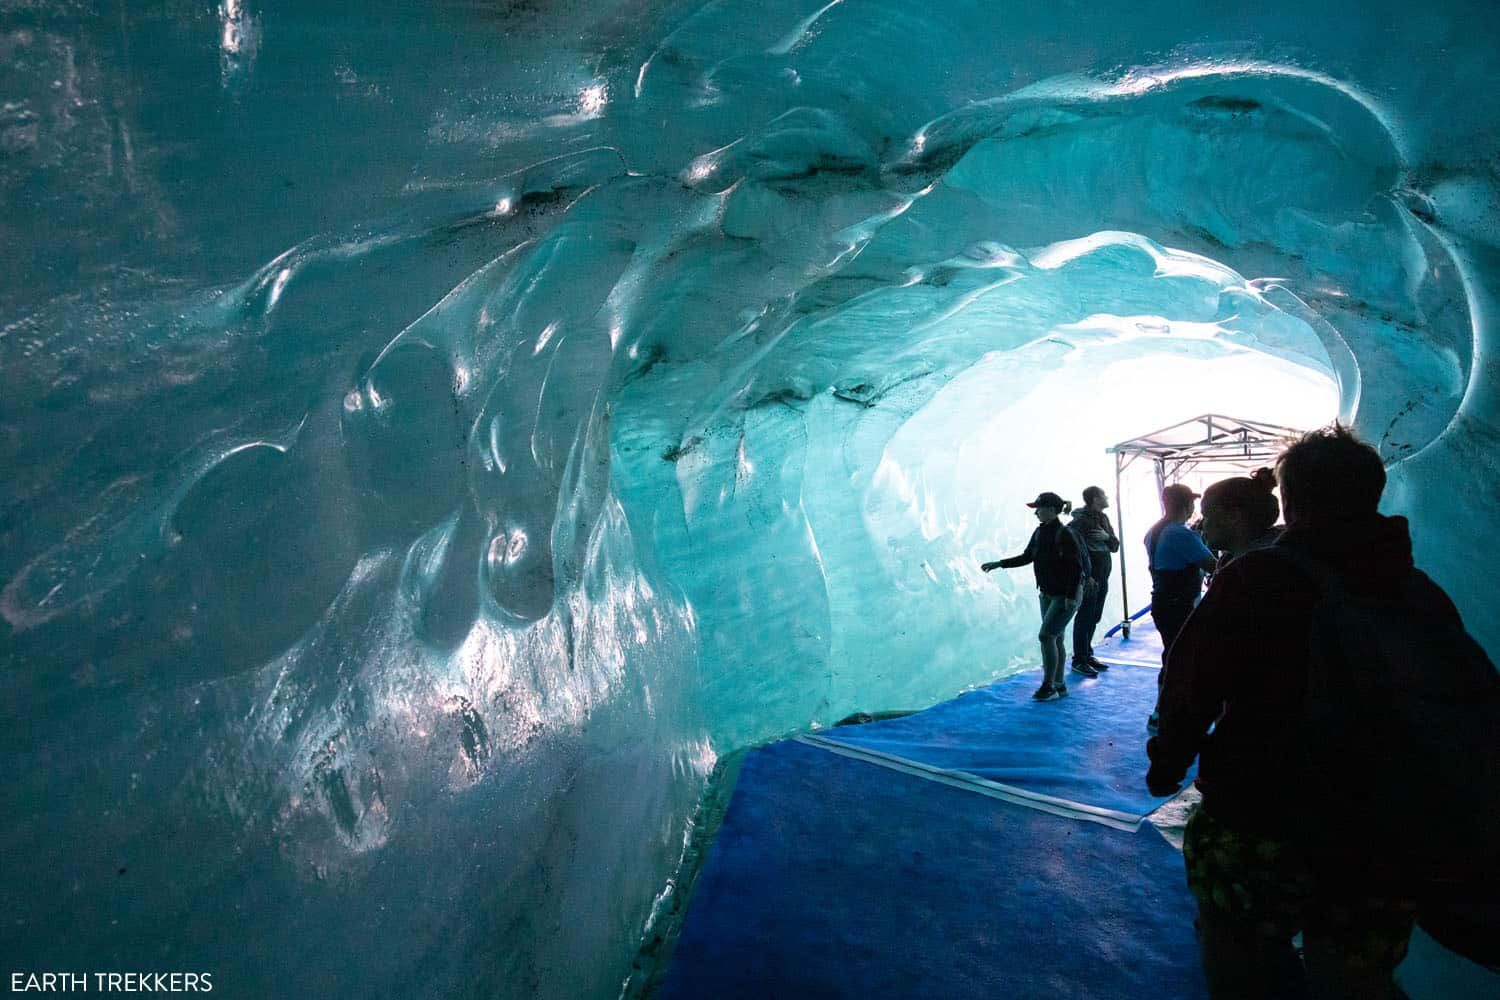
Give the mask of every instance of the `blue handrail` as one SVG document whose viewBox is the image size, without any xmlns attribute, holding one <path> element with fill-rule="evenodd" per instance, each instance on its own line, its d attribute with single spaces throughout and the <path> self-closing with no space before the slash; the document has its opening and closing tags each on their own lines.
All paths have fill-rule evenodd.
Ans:
<svg viewBox="0 0 1500 1000">
<path fill-rule="evenodd" d="M 1148 613 L 1151 609 L 1151 605 L 1147 604 L 1124 621 L 1116 624 L 1105 633 L 1104 638 L 1110 638 L 1122 629 L 1127 623 L 1136 621 Z"/>
</svg>

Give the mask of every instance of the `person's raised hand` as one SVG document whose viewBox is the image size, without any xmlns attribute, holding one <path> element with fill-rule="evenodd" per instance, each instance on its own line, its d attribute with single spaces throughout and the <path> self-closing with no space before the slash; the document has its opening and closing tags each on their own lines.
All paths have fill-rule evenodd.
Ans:
<svg viewBox="0 0 1500 1000">
<path fill-rule="evenodd" d="M 992 561 L 988 562 L 981 563 L 981 570 L 987 573 L 999 567 L 1000 563 L 997 561 Z"/>
</svg>

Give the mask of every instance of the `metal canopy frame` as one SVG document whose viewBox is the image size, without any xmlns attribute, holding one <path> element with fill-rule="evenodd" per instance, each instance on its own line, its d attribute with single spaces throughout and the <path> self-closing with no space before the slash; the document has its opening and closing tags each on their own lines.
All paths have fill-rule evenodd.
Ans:
<svg viewBox="0 0 1500 1000">
<path fill-rule="evenodd" d="M 1115 502 L 1121 537 L 1125 536 L 1125 517 L 1122 505 L 1121 475 L 1137 459 L 1147 459 L 1154 464 L 1158 492 L 1192 472 L 1230 474 L 1247 472 L 1273 463 L 1286 446 L 1304 433 L 1302 429 L 1211 413 L 1202 415 L 1117 444 L 1105 450 L 1115 457 Z M 1120 553 L 1122 602 L 1125 616 L 1118 627 L 1129 638 L 1131 617 L 1129 608 L 1125 548 L 1122 544 Z"/>
</svg>

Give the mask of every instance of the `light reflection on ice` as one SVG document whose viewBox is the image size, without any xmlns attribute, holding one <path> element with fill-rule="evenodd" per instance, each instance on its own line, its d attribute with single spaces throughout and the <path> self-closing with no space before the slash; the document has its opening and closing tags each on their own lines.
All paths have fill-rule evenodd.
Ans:
<svg viewBox="0 0 1500 1000">
<path fill-rule="evenodd" d="M 1357 410 L 1402 458 L 1440 438 L 1459 404 L 1486 415 L 1485 353 L 1455 240 L 1484 237 L 1484 185 L 1464 176 L 1423 187 L 1394 119 L 1359 84 L 1240 57 L 1059 77 L 996 98 L 997 89 L 1069 65 L 998 65 L 990 53 L 939 81 L 931 59 L 886 60 L 867 5 L 774 6 L 726 33 L 735 4 L 686 11 L 660 38 L 599 53 L 539 45 L 538 65 L 483 66 L 463 83 L 426 64 L 435 99 L 345 37 L 322 64 L 283 22 L 270 34 L 250 0 L 226 0 L 192 25 L 214 99 L 214 136 L 243 153 L 226 127 L 286 140 L 256 171 L 278 175 L 264 190 L 242 182 L 207 215 L 189 204 L 204 143 L 145 147 L 131 90 L 102 101 L 102 132 L 90 125 L 89 58 L 55 67 L 67 130 L 49 135 L 46 106 L 6 106 L 0 139 L 19 158 L 64 135 L 37 178 L 96 210 L 105 270 L 147 274 L 146 303 L 48 285 L 56 310 L 0 320 L 8 371 L 43 373 L 2 444 L 38 457 L 16 495 L 37 515 L 0 594 L 0 609 L 25 662 L 67 662 L 34 680 L 51 704 L 101 704 L 131 723 L 98 759 L 129 761 L 131 795 L 186 787 L 208 822 L 224 812 L 242 830 L 231 846 L 371 907 L 392 896 L 396 869 L 422 871 L 411 912 L 518 928 L 519 982 L 568 954 L 626 966 L 649 899 L 652 925 L 675 903 L 671 864 L 716 753 L 862 708 L 918 705 L 1024 663 L 1035 618 L 1025 574 L 981 576 L 975 564 L 1023 544 L 1036 489 L 1111 485 L 1102 445 L 1202 406 L 1302 424 Z M 319 122 L 281 75 L 307 57 L 340 119 Z M 304 154 L 290 125 L 328 128 L 329 149 L 380 155 L 335 162 Z M 219 287 L 173 269 L 215 239 L 244 244 L 203 264 Z M 450 923 L 418 938 L 452 966 L 467 943 Z M 113 673 L 135 648 L 177 679 Z M 107 800 L 119 773 L 81 776 L 79 800 Z M 1134 522 L 1153 500 L 1130 482 L 1117 503 Z M 150 769 L 171 753 L 197 760 L 190 779 Z M 1353 357 L 1385 375 L 1361 396 Z M 406 147 L 393 102 L 420 121 Z M 398 932 L 374 942 L 411 966 Z M 177 712 L 176 744 L 150 727 Z M 213 877 L 248 875 L 226 852 Z M 1345 382 L 1344 400 L 1329 397 L 1327 368 Z"/>
</svg>

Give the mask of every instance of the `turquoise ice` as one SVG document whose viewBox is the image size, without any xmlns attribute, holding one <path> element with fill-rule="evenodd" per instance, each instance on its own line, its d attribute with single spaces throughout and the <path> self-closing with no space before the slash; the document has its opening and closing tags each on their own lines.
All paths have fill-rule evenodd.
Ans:
<svg viewBox="0 0 1500 1000">
<path fill-rule="evenodd" d="M 1490 6 L 1477 3 L 1069 4 L 814 2 L 393 4 L 0 3 L 0 697 L 7 766 L 0 907 L 15 968 L 203 968 L 230 994 L 605 997 L 634 990 L 675 907 L 682 856 L 716 759 L 735 748 L 867 710 L 922 707 L 1027 664 L 1035 615 L 1026 579 L 980 575 L 978 561 L 1020 548 L 1035 492 L 1111 483 L 1104 445 L 1211 409 L 1298 425 L 1348 418 L 1390 461 L 1389 510 L 1412 517 L 1418 556 L 1491 649 L 1500 638 L 1491 562 L 1472 548 L 1496 528 L 1500 113 Z"/>
</svg>

